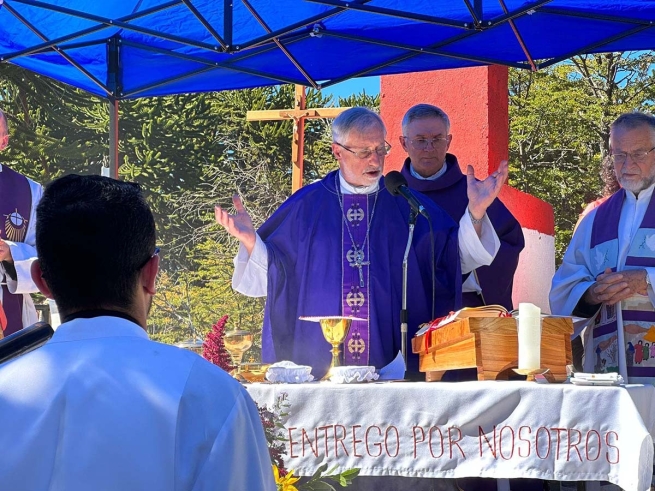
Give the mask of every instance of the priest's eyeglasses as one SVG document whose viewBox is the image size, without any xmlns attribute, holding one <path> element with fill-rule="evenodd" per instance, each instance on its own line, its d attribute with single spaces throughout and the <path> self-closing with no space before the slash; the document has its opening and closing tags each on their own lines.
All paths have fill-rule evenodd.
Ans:
<svg viewBox="0 0 655 491">
<path fill-rule="evenodd" d="M 645 162 L 646 158 L 655 148 L 654 147 L 647 151 L 639 151 L 628 153 L 614 153 L 610 155 L 612 162 L 617 165 L 621 165 L 625 163 L 629 154 L 633 162 L 640 164 Z"/>
<path fill-rule="evenodd" d="M 145 261 L 138 266 L 137 270 L 139 270 L 143 269 L 152 258 L 159 255 L 160 251 L 160 247 L 156 247 L 152 255 L 148 257 Z"/>
<path fill-rule="evenodd" d="M 434 148 L 448 141 L 448 137 L 439 137 L 432 139 L 421 138 L 411 139 L 405 136 L 402 137 L 407 141 L 409 141 L 413 148 L 417 150 L 426 150 L 430 144 Z"/>
<path fill-rule="evenodd" d="M 389 154 L 391 146 L 386 140 L 384 145 L 381 145 L 374 149 L 365 149 L 356 151 L 349 148 L 337 142 L 334 143 L 344 149 L 352 153 L 356 156 L 361 159 L 366 159 L 370 157 L 374 152 L 379 156 L 385 156 Z"/>
</svg>

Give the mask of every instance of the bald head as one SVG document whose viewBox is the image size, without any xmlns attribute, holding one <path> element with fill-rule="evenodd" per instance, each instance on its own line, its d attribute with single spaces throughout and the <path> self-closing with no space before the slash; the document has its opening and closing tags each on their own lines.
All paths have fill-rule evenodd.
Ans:
<svg viewBox="0 0 655 491">
<path fill-rule="evenodd" d="M 4 150 L 8 143 L 9 138 L 8 127 L 8 123 L 4 112 L 0 109 L 0 151 Z"/>
</svg>

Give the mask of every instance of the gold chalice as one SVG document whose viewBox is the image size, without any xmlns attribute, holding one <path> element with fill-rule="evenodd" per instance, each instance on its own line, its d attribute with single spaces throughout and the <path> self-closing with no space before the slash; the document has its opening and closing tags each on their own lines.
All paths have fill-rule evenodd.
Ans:
<svg viewBox="0 0 655 491">
<path fill-rule="evenodd" d="M 338 316 L 328 316 L 322 317 L 317 316 L 313 317 L 300 317 L 300 320 L 319 322 L 323 335 L 327 341 L 331 344 L 332 360 L 330 368 L 325 376 L 323 380 L 329 379 L 332 369 L 341 365 L 339 358 L 340 349 L 339 347 L 344 341 L 348 334 L 351 324 L 353 320 L 366 320 L 362 318 Z"/>
<path fill-rule="evenodd" d="M 251 332 L 244 330 L 233 330 L 225 333 L 223 340 L 225 348 L 231 356 L 233 363 L 236 367 L 234 371 L 231 373 L 235 378 L 240 379 L 241 364 L 244 353 L 252 346 L 253 340 L 253 335 Z"/>
</svg>

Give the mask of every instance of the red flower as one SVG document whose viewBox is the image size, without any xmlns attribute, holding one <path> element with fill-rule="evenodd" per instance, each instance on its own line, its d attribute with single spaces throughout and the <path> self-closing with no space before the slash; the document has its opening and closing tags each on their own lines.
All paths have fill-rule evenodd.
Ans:
<svg viewBox="0 0 655 491">
<path fill-rule="evenodd" d="M 231 357 L 224 346 L 223 339 L 225 332 L 225 326 L 229 317 L 230 316 L 224 315 L 217 323 L 213 325 L 211 331 L 207 334 L 203 343 L 203 348 L 202 355 L 204 358 L 228 372 L 236 368 L 232 363 Z"/>
</svg>

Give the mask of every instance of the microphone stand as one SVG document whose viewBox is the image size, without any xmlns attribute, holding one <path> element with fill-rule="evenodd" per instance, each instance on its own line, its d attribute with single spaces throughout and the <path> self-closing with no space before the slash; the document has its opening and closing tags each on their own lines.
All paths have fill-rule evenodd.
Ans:
<svg viewBox="0 0 655 491">
<path fill-rule="evenodd" d="M 401 325 L 401 351 L 405 365 L 405 370 L 407 370 L 407 342 L 408 322 L 407 299 L 407 275 L 408 257 L 413 239 L 414 230 L 418 214 L 414 209 L 410 207 L 409 224 L 409 230 L 408 239 L 403 259 L 402 268 L 402 302 L 400 315 Z"/>
</svg>

